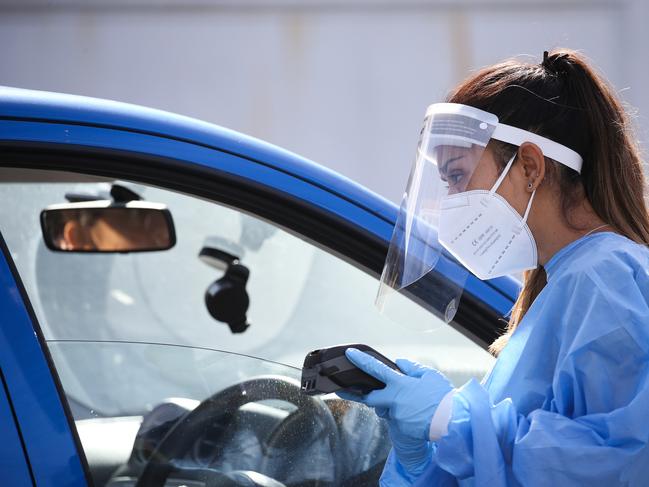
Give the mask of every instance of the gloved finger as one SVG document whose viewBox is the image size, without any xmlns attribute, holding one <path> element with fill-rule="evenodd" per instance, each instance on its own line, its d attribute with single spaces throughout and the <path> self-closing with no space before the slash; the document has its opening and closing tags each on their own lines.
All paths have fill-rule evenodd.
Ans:
<svg viewBox="0 0 649 487">
<path fill-rule="evenodd" d="M 398 389 L 394 386 L 387 386 L 383 389 L 374 390 L 363 396 L 362 402 L 370 407 L 379 408 L 386 408 L 388 409 L 393 406 L 395 399 L 395 395 Z"/>
<path fill-rule="evenodd" d="M 351 401 L 360 403 L 364 403 L 364 396 L 359 395 L 345 390 L 340 390 L 335 392 L 336 395 L 340 398 L 347 401 Z"/>
<path fill-rule="evenodd" d="M 370 355 L 353 348 L 348 348 L 345 353 L 347 358 L 356 366 L 368 374 L 382 381 L 387 385 L 396 377 L 400 377 L 400 375 L 395 371 Z"/>
<path fill-rule="evenodd" d="M 389 408 L 384 405 L 389 403 L 385 399 L 372 393 L 365 395 L 358 395 L 345 390 L 340 390 L 335 393 L 339 398 L 349 401 L 360 403 L 373 408 L 378 416 L 385 419 L 389 418 Z"/>
<path fill-rule="evenodd" d="M 341 390 L 334 393 L 343 400 L 351 401 L 367 405 L 368 407 L 372 407 L 371 405 L 367 404 L 366 400 L 367 396 L 355 394 L 345 390 Z M 389 409 L 384 407 L 373 407 L 376 415 L 384 419 L 389 419 Z"/>
<path fill-rule="evenodd" d="M 416 362 L 405 359 L 397 359 L 395 363 L 403 373 L 411 377 L 419 378 L 432 369 Z"/>
</svg>

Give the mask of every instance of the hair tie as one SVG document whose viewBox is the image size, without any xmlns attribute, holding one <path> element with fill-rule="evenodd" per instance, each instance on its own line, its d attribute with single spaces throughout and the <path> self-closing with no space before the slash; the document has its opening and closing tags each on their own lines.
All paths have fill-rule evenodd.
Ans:
<svg viewBox="0 0 649 487">
<path fill-rule="evenodd" d="M 547 72 L 555 76 L 567 76 L 567 69 L 565 65 L 564 61 L 568 56 L 564 53 L 556 55 L 556 54 L 550 59 L 548 51 L 543 51 L 543 59 L 540 64 Z"/>
</svg>

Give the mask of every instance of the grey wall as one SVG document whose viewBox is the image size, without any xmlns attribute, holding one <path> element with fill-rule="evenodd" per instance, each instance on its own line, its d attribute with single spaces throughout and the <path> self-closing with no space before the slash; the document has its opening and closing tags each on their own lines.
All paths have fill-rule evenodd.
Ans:
<svg viewBox="0 0 649 487">
<path fill-rule="evenodd" d="M 649 8 L 644 0 L 572 1 L 470 1 L 292 0 L 88 1 L 0 0 L 0 84 L 102 97 L 141 104 L 185 114 L 248 133 L 297 152 L 346 175 L 396 201 L 403 192 L 425 106 L 442 98 L 449 89 L 474 69 L 514 55 L 527 55 L 532 62 L 540 61 L 543 51 L 558 45 L 581 49 L 606 75 L 627 101 L 637 107 L 643 141 L 649 105 L 645 87 L 649 85 L 649 61 L 644 51 L 649 44 L 649 32 L 643 28 L 649 18 Z"/>
</svg>

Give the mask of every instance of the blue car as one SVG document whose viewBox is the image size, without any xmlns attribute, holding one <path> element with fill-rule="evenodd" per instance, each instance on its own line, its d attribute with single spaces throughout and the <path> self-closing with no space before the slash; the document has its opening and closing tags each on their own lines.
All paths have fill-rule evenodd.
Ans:
<svg viewBox="0 0 649 487">
<path fill-rule="evenodd" d="M 431 288 L 447 277 L 433 274 L 393 299 L 404 326 L 377 310 L 373 301 L 398 210 L 393 204 L 344 177 L 280 148 L 217 126 L 165 112 L 105 100 L 0 87 L 0 310 L 0 374 L 0 469 L 3 485 L 70 486 L 375 486 L 391 444 L 383 422 L 364 406 L 345 402 L 333 395 L 310 396 L 300 393 L 301 366 L 308 351 L 341 343 L 367 343 L 391 358 L 408 357 L 439 368 L 457 385 L 486 373 L 495 360 L 484 349 L 499 334 L 518 291 L 516 280 L 502 279 L 484 282 L 469 277 L 455 320 L 446 325 L 429 299 Z M 128 243 L 97 236 L 107 209 L 123 211 L 130 224 Z"/>
</svg>

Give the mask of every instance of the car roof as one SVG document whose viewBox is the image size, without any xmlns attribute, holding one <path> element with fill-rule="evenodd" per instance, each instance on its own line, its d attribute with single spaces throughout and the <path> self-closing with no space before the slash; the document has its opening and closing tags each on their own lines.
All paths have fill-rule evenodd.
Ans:
<svg viewBox="0 0 649 487">
<path fill-rule="evenodd" d="M 207 122 L 165 111 L 122 102 L 75 95 L 0 86 L 0 117 L 58 122 L 108 127 L 162 136 L 206 146 L 262 162 L 266 165 L 308 181 L 353 201 L 392 222 L 396 219 L 398 209 L 394 203 L 334 171 L 289 151 L 259 139 Z"/>
</svg>

